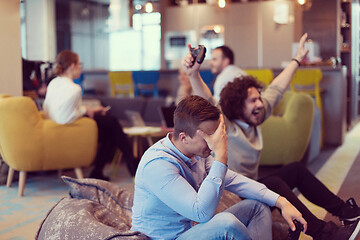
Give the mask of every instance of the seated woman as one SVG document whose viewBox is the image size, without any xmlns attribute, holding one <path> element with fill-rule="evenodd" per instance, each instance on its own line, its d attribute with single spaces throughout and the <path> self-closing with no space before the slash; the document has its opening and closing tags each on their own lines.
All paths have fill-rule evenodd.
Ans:
<svg viewBox="0 0 360 240">
<path fill-rule="evenodd" d="M 133 175 L 135 175 L 137 164 L 132 154 L 132 147 L 122 129 L 117 119 L 107 114 L 107 109 L 102 106 L 95 108 L 86 107 L 82 105 L 82 96 L 81 87 L 73 82 L 73 79 L 79 78 L 82 71 L 82 66 L 78 55 L 71 51 L 66 50 L 59 53 L 56 59 L 56 65 L 55 74 L 58 76 L 52 80 L 48 85 L 45 99 L 43 104 L 43 108 L 47 118 L 51 119 L 60 124 L 65 124 L 70 123 L 83 116 L 91 117 L 96 121 L 98 128 L 98 138 L 99 146 L 96 158 L 94 162 L 95 166 L 90 175 L 93 178 L 108 180 L 103 174 L 103 169 L 106 163 L 110 162 L 114 156 L 117 147 L 122 151 L 127 164 L 129 172 Z"/>
</svg>

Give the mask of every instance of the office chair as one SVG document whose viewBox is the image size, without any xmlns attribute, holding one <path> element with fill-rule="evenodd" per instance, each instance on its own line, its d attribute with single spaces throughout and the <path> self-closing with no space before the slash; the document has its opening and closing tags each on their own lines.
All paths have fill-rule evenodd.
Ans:
<svg viewBox="0 0 360 240">
<path fill-rule="evenodd" d="M 209 88 L 212 93 L 213 93 L 213 82 L 215 78 L 215 75 L 210 71 L 212 70 L 201 70 L 199 71 L 202 78 L 206 84 Z"/>
<path fill-rule="evenodd" d="M 108 72 L 109 81 L 110 81 L 111 92 L 111 96 L 114 97 L 117 95 L 120 95 L 124 97 L 134 97 L 134 89 L 132 76 L 132 72 L 128 71 L 110 71 L 112 72 Z"/>
<path fill-rule="evenodd" d="M 85 77 L 84 78 L 84 73 L 82 72 L 79 78 L 73 80 L 74 83 L 78 84 L 81 88 L 82 92 L 82 97 L 84 94 L 84 88 L 83 84 Z"/>
<path fill-rule="evenodd" d="M 159 95 L 158 88 L 157 84 L 160 77 L 160 73 L 157 71 L 134 71 L 133 73 L 132 71 L 133 82 L 134 80 L 135 97 L 142 95 L 143 96 L 152 96 L 157 99 Z"/>
</svg>

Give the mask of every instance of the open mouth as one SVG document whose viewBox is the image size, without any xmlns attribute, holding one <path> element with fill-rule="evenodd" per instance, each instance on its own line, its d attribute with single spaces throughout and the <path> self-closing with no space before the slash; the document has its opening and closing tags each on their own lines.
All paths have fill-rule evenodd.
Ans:
<svg viewBox="0 0 360 240">
<path fill-rule="evenodd" d="M 252 115 L 256 117 L 258 117 L 260 114 L 260 109 L 256 109 L 252 111 Z"/>
</svg>

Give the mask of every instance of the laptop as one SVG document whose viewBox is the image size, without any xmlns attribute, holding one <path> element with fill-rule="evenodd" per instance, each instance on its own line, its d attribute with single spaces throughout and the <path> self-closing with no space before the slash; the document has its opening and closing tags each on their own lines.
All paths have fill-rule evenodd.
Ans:
<svg viewBox="0 0 360 240">
<path fill-rule="evenodd" d="M 140 113 L 140 112 L 137 111 L 125 110 L 125 114 L 129 120 L 132 124 L 134 126 L 140 127 L 141 126 L 146 126 L 146 125 Z"/>
<path fill-rule="evenodd" d="M 174 112 L 176 108 L 177 107 L 173 105 L 171 106 L 167 106 L 169 107 L 162 106 L 158 108 L 160 116 L 161 116 L 162 125 L 166 127 L 167 128 L 174 128 Z"/>
</svg>

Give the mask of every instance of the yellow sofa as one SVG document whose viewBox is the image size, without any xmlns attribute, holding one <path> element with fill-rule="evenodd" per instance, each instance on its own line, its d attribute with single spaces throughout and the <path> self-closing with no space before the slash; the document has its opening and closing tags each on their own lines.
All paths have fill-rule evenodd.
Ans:
<svg viewBox="0 0 360 240">
<path fill-rule="evenodd" d="M 314 114 L 314 103 L 312 98 L 307 93 L 299 93 L 286 91 L 282 99 L 274 110 L 272 115 L 261 125 L 264 145 L 260 160 L 260 165 L 280 165 L 298 161 L 302 159 L 309 143 L 312 130 Z"/>
<path fill-rule="evenodd" d="M 36 171 L 70 169 L 74 168 L 78 178 L 83 178 L 82 174 L 81 167 L 86 167 L 91 165 L 95 157 L 97 146 L 97 126 L 95 121 L 89 118 L 81 118 L 70 124 L 61 125 L 51 120 L 45 119 L 44 114 L 38 111 L 34 102 L 30 97 L 10 97 L 6 95 L 0 95 L 0 153 L 3 159 L 9 166 L 9 170 L 7 182 L 7 186 L 10 187 L 14 170 L 20 171 L 19 184 L 19 196 L 23 195 L 26 176 L 26 172 Z"/>
</svg>

